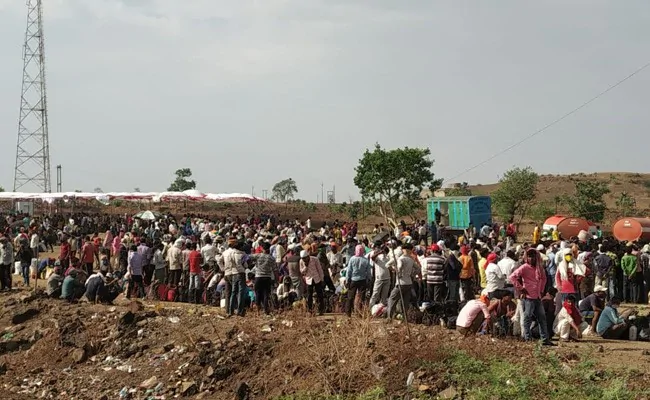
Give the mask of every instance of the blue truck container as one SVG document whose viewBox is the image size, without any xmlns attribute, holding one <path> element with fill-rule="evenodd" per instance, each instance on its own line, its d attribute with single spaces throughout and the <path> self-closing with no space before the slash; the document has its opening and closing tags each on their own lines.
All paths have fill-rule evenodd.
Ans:
<svg viewBox="0 0 650 400">
<path fill-rule="evenodd" d="M 462 230 L 467 228 L 471 221 L 478 230 L 485 223 L 492 225 L 491 196 L 459 196 L 457 197 L 438 197 L 427 200 L 427 213 L 429 225 L 435 220 L 435 211 L 439 210 L 441 214 L 441 222 L 447 229 L 456 230 Z"/>
</svg>

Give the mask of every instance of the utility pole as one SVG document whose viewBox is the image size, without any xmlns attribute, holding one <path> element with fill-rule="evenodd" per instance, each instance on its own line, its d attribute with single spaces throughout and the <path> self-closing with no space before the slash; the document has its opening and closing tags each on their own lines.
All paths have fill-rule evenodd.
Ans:
<svg viewBox="0 0 650 400">
<path fill-rule="evenodd" d="M 325 184 L 321 183 L 321 203 L 322 203 L 326 202 L 324 200 L 324 185 Z"/>
<path fill-rule="evenodd" d="M 58 193 L 62 192 L 62 167 L 61 165 L 57 165 L 56 168 L 57 171 L 56 176 L 57 191 Z"/>
<path fill-rule="evenodd" d="M 42 0 L 27 0 L 27 19 L 23 52 L 23 71 L 20 110 L 18 125 L 18 132 L 13 190 L 16 191 L 28 185 L 35 187 L 46 193 L 51 192 L 50 164 L 47 107 L 44 40 Z"/>
<path fill-rule="evenodd" d="M 254 196 L 254 186 L 252 186 L 251 191 L 251 196 Z"/>
</svg>

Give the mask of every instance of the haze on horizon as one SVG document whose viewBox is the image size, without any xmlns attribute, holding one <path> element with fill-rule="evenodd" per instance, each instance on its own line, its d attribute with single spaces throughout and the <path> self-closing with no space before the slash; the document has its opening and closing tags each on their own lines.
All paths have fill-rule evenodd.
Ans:
<svg viewBox="0 0 650 400">
<path fill-rule="evenodd" d="M 206 192 L 249 192 L 254 185 L 256 194 L 291 176 L 300 188 L 297 197 L 314 202 L 323 182 L 326 190 L 336 184 L 337 201 L 359 197 L 353 182 L 354 169 L 364 150 L 378 142 L 384 147 L 431 147 L 436 177 L 450 178 L 544 126 L 650 61 L 646 39 L 650 36 L 650 1 L 556 0 L 541 2 L 507 0 L 487 3 L 475 1 L 394 1 L 288 0 L 242 1 L 202 0 L 51 0 L 44 3 L 52 180 L 55 189 L 55 165 L 62 164 L 64 190 L 107 191 L 165 191 L 177 168 L 191 167 L 199 190 Z M 556 126 L 455 180 L 489 184 L 510 167 L 531 165 L 538 173 L 617 171 L 649 172 L 646 150 L 650 117 L 650 68 Z M 0 0 L 0 134 L 0 186 L 11 191 L 13 182 L 26 10 L 24 1 Z"/>
</svg>

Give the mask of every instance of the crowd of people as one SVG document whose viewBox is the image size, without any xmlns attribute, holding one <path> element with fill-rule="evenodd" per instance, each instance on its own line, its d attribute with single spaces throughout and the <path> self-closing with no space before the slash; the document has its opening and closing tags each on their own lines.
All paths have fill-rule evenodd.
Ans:
<svg viewBox="0 0 650 400">
<path fill-rule="evenodd" d="M 639 243 L 617 243 L 613 238 L 591 237 L 584 241 L 559 236 L 534 234 L 531 241 L 517 246 L 513 224 L 471 227 L 454 235 L 435 222 L 401 223 L 392 229 L 378 224 L 370 236 L 360 235 L 355 222 L 334 221 L 313 226 L 311 220 L 289 220 L 270 215 L 218 219 L 188 214 L 179 219 L 163 215 L 149 222 L 126 215 L 120 217 L 76 215 L 35 218 L 14 214 L 5 218 L 0 244 L 0 281 L 3 290 L 11 287 L 11 271 L 17 264 L 27 286 L 36 259 L 36 274 L 47 277 L 47 293 L 73 302 L 79 298 L 110 303 L 120 294 L 135 297 L 222 305 L 229 316 L 243 316 L 252 308 L 266 315 L 303 304 L 309 313 L 344 312 L 351 317 L 356 311 L 392 320 L 398 318 L 416 322 L 439 322 L 464 334 L 516 335 L 526 340 L 540 339 L 545 345 L 552 345 L 551 338 L 557 334 L 562 341 L 578 340 L 583 334 L 615 339 L 631 337 L 648 338 L 647 318 L 631 310 L 619 313 L 620 303 L 647 303 L 650 286 L 650 245 Z M 59 244 L 58 257 L 40 259 L 38 254 Z"/>
</svg>

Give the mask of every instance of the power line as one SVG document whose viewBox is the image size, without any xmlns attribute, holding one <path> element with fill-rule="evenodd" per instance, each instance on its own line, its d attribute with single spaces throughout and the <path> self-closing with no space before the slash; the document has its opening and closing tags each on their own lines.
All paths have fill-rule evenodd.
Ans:
<svg viewBox="0 0 650 400">
<path fill-rule="evenodd" d="M 560 122 L 584 108 L 601 97 L 636 75 L 645 69 L 650 66 L 650 61 L 622 79 L 611 85 L 606 89 L 559 118 L 548 124 L 517 142 L 501 150 L 487 159 L 473 166 L 450 178 L 446 179 L 446 181 L 451 181 L 473 170 L 486 164 L 501 155 L 520 145 L 530 139 L 545 131 Z"/>
</svg>

